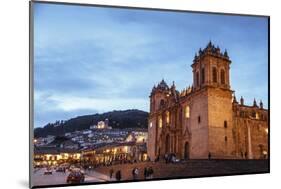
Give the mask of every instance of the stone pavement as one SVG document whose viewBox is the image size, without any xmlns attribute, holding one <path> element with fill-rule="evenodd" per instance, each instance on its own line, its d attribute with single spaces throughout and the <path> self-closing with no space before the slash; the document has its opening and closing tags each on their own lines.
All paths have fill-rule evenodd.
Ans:
<svg viewBox="0 0 281 189">
<path fill-rule="evenodd" d="M 164 162 L 145 162 L 129 164 L 122 164 L 105 167 L 104 166 L 96 168 L 95 170 L 85 171 L 85 182 L 89 183 L 106 182 L 112 182 L 116 181 L 115 175 L 118 170 L 121 170 L 122 177 L 121 181 L 128 181 L 133 180 L 132 173 L 133 168 L 139 168 L 139 174 L 136 180 L 144 180 L 144 167 L 152 167 L 154 172 L 152 179 L 184 178 L 192 177 L 209 176 L 231 175 L 238 174 L 263 173 L 269 172 L 269 167 L 268 160 L 189 160 L 185 162 L 176 163 L 172 164 L 172 163 L 167 164 Z M 37 186 L 49 185 L 58 184 L 66 184 L 66 178 L 69 173 L 67 172 L 65 173 L 55 172 L 51 175 L 44 175 L 44 169 L 37 169 L 33 174 L 33 184 Z M 110 169 L 114 169 L 113 178 L 109 178 Z"/>
<path fill-rule="evenodd" d="M 89 171 L 85 171 L 85 174 L 91 177 L 93 177 L 101 181 L 102 182 L 109 181 L 113 181 L 117 180 L 114 178 L 110 178 L 109 175 L 109 174 L 102 173 L 95 171 L 91 170 Z"/>
<path fill-rule="evenodd" d="M 61 172 L 57 172 L 53 171 L 54 172 L 50 175 L 44 175 L 44 170 L 46 169 L 42 168 L 44 169 L 37 169 L 33 174 L 33 185 L 35 186 L 54 185 L 66 184 L 67 177 L 69 173 L 68 171 L 65 173 Z M 92 183 L 109 181 L 113 181 L 116 179 L 110 179 L 109 176 L 106 175 L 95 171 L 85 171 L 85 183 Z"/>
</svg>

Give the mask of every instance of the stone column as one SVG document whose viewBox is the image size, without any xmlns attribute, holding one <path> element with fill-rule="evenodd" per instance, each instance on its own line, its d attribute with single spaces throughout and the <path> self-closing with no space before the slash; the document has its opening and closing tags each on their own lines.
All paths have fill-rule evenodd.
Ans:
<svg viewBox="0 0 281 189">
<path fill-rule="evenodd" d="M 251 129 L 249 124 L 248 123 L 247 121 L 247 125 L 248 137 L 248 152 L 249 154 L 248 155 L 249 159 L 253 159 L 252 149 L 251 138 Z"/>
</svg>

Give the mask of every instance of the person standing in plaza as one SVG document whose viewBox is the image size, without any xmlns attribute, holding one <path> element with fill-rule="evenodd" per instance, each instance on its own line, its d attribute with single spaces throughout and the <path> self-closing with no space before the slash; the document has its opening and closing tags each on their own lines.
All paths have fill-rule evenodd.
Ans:
<svg viewBox="0 0 281 189">
<path fill-rule="evenodd" d="M 149 179 L 152 179 L 153 177 L 154 172 L 152 167 L 149 167 L 148 170 L 148 175 Z"/>
<path fill-rule="evenodd" d="M 111 167 L 110 172 L 110 179 L 112 179 L 114 171 Z"/>
<path fill-rule="evenodd" d="M 122 177 L 121 172 L 119 169 L 116 173 L 116 180 L 119 181 L 120 181 Z"/>
<path fill-rule="evenodd" d="M 144 169 L 144 178 L 146 181 L 148 174 L 148 170 L 146 166 Z"/>
<path fill-rule="evenodd" d="M 138 177 L 139 172 L 138 168 L 135 167 L 132 171 L 133 180 L 136 180 Z"/>
</svg>

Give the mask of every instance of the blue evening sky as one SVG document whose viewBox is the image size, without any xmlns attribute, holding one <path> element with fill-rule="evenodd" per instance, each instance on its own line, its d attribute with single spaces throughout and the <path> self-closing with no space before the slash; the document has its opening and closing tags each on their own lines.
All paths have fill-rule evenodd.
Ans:
<svg viewBox="0 0 281 189">
<path fill-rule="evenodd" d="M 231 87 L 235 92 L 237 98 L 244 97 L 246 104 L 252 104 L 254 97 L 258 102 L 262 100 L 267 108 L 268 100 L 268 63 L 267 18 L 261 17 L 231 16 L 208 14 L 138 10 L 134 9 L 124 9 L 62 5 L 54 4 L 35 3 L 34 10 L 34 78 L 35 127 L 41 127 L 48 123 L 57 120 L 63 120 L 80 115 L 98 113 L 115 110 L 136 109 L 149 111 L 149 95 L 154 84 L 158 83 L 163 77 L 170 86 L 174 80 L 179 91 L 192 84 L 192 70 L 190 66 L 195 53 L 200 47 L 204 48 L 210 40 L 223 50 L 227 50 L 232 61 L 231 68 Z"/>
</svg>

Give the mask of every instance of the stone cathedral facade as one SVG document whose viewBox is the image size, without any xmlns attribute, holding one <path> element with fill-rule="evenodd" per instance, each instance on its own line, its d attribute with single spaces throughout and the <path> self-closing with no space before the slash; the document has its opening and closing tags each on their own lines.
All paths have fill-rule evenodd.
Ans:
<svg viewBox="0 0 281 189">
<path fill-rule="evenodd" d="M 162 158 L 167 154 L 174 153 L 178 159 L 253 159 L 268 158 L 268 110 L 264 108 L 261 101 L 257 104 L 255 99 L 252 105 L 245 105 L 242 96 L 238 103 L 230 84 L 230 67 L 231 61 L 226 50 L 222 53 L 219 47 L 215 47 L 210 41 L 209 44 L 195 56 L 191 66 L 193 71 L 193 85 L 179 92 L 174 83 L 169 87 L 163 79 L 157 86 L 154 86 L 150 95 L 150 108 L 148 128 L 148 155 L 151 160 L 158 158 Z"/>
</svg>

